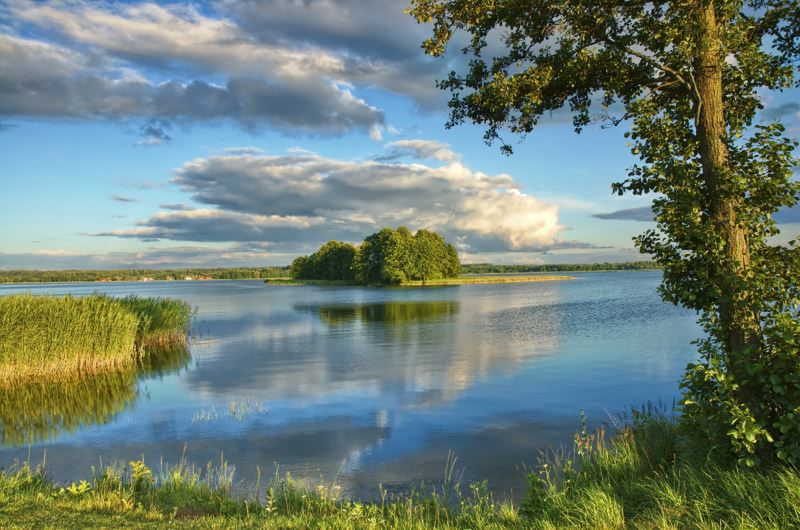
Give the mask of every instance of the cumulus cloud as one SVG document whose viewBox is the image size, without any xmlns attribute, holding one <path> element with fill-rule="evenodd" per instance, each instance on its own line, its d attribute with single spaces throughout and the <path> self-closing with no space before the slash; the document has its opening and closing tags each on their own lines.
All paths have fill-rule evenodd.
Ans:
<svg viewBox="0 0 800 530">
<path fill-rule="evenodd" d="M 214 267 L 262 266 L 266 263 L 277 264 L 288 264 L 294 256 L 264 245 L 242 244 L 232 244 L 224 246 L 180 246 L 161 248 L 148 248 L 138 251 L 131 251 L 87 254 L 61 249 L 45 249 L 37 251 L 21 253 L 0 253 L 0 268 L 13 269 L 43 269 L 48 270 L 86 268 L 96 269 Z"/>
<path fill-rule="evenodd" d="M 202 80 L 153 82 L 128 76 L 123 72 L 100 70 L 91 65 L 90 57 L 53 46 L 25 39 L 0 35 L 0 115 L 60 118 L 102 118 L 121 119 L 142 117 L 161 120 L 198 121 L 210 122 L 231 120 L 248 129 L 256 130 L 267 125 L 288 131 L 339 134 L 352 129 L 369 130 L 383 123 L 383 113 L 352 94 L 348 88 L 330 80 L 295 77 L 276 80 L 259 77 L 231 77 L 223 84 L 216 84 Z"/>
<path fill-rule="evenodd" d="M 376 160 L 383 161 L 395 160 L 404 156 L 411 156 L 418 159 L 433 159 L 443 161 L 455 161 L 460 159 L 460 156 L 451 149 L 449 145 L 444 143 L 435 141 L 418 139 L 411 140 L 400 140 L 391 142 L 386 146 L 389 151 L 386 155 L 379 156 Z"/>
<path fill-rule="evenodd" d="M 268 125 L 289 132 L 338 134 L 357 128 L 374 135 L 383 126 L 383 112 L 352 94 L 352 67 L 340 56 L 321 49 L 305 49 L 254 42 L 229 20 L 204 16 L 194 6 L 140 4 L 106 4 L 79 2 L 52 4 L 12 1 L 8 9 L 15 22 L 29 24 L 54 35 L 59 44 L 7 34 L 0 36 L 0 115 L 91 119 L 104 118 L 121 119 L 142 117 L 155 120 L 208 121 L 230 120 L 252 131 Z M 144 132 L 147 139 L 166 140 L 162 126 Z"/>
<path fill-rule="evenodd" d="M 363 89 L 376 89 L 408 97 L 420 108 L 445 110 L 447 95 L 435 86 L 452 68 L 461 69 L 467 59 L 457 52 L 464 36 L 457 36 L 451 53 L 443 61 L 426 56 L 420 48 L 431 27 L 419 24 L 403 12 L 406 4 L 392 0 L 221 0 L 199 6 L 194 3 L 118 2 L 5 0 L 6 24 L 0 28 L 0 116 L 97 119 L 143 118 L 152 120 L 196 122 L 230 120 L 250 130 L 271 126 L 287 133 L 337 134 L 358 129 L 380 142 L 386 129 L 383 111 L 354 94 Z M 491 34 L 486 57 L 504 51 L 500 37 Z M 554 113 L 546 122 L 564 122 L 571 114 L 566 110 Z M 158 135 L 150 135 L 141 143 L 158 143 Z"/>
<path fill-rule="evenodd" d="M 430 108 L 442 105 L 446 97 L 435 87 L 435 80 L 444 77 L 451 64 L 430 58 L 421 52 L 421 45 L 431 28 L 418 24 L 404 12 L 407 4 L 391 0 L 336 0 L 314 1 L 274 0 L 223 0 L 217 4 L 221 12 L 230 18 L 246 34 L 261 43 L 276 45 L 294 44 L 317 49 L 324 49 L 345 59 L 342 63 L 348 78 L 354 83 L 380 87 L 388 91 L 409 96 L 423 108 Z"/>
<path fill-rule="evenodd" d="M 200 241 L 260 241 L 305 244 L 334 238 L 355 241 L 385 226 L 405 225 L 412 229 L 427 228 L 441 231 L 466 251 L 538 251 L 586 246 L 580 243 L 562 240 L 560 234 L 564 228 L 558 221 L 558 207 L 522 192 L 509 174 L 490 175 L 474 170 L 454 160 L 437 167 L 420 164 L 382 162 L 371 160 L 347 161 L 301 152 L 278 156 L 225 153 L 188 162 L 176 170 L 172 182 L 190 195 L 193 201 L 207 207 L 192 210 L 160 212 L 132 228 L 102 233 L 98 235 L 134 238 Z M 442 144 L 438 149 L 448 151 L 449 147 Z"/>
<path fill-rule="evenodd" d="M 325 220 L 319 217 L 264 215 L 257 215 L 213 209 L 195 209 L 191 210 L 159 212 L 136 228 L 103 232 L 96 234 L 102 236 L 114 236 L 150 240 L 164 239 L 186 241 L 220 242 L 241 241 L 278 241 L 303 239 L 309 228 L 322 224 Z"/>
</svg>

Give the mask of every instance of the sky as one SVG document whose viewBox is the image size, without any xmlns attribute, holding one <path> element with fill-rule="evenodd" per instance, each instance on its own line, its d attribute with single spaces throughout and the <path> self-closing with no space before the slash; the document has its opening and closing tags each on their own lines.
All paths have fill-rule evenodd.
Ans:
<svg viewBox="0 0 800 530">
<path fill-rule="evenodd" d="M 483 129 L 470 124 L 447 130 L 447 95 L 434 85 L 465 60 L 454 52 L 439 60 L 426 56 L 419 46 L 430 30 L 403 13 L 405 2 L 394 0 L 222 0 L 197 3 L 0 0 L 0 268 L 120 268 L 282 265 L 332 239 L 356 242 L 385 226 L 436 229 L 456 245 L 464 262 L 525 263 L 586 263 L 643 259 L 633 247 L 632 237 L 650 227 L 650 197 L 612 196 L 611 183 L 621 179 L 635 161 L 623 136 L 626 127 L 606 128 L 594 125 L 575 135 L 567 112 L 552 114 L 526 139 L 504 138 L 516 151 L 509 157 L 483 142 Z M 765 95 L 761 120 L 781 119 L 794 139 L 800 136 L 800 90 Z M 796 208 L 777 216 L 786 240 L 800 232 L 800 211 Z"/>
</svg>

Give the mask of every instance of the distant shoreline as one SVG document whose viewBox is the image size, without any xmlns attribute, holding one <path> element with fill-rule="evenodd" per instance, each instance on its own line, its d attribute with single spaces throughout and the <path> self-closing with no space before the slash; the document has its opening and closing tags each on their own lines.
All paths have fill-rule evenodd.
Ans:
<svg viewBox="0 0 800 530">
<path fill-rule="evenodd" d="M 83 283 L 158 282 L 238 280 L 272 280 L 276 283 L 289 277 L 289 266 L 266 266 L 260 267 L 196 268 L 182 269 L 110 269 L 106 270 L 88 269 L 42 270 L 0 269 L 0 285 L 21 285 L 51 283 Z M 524 275 L 560 275 L 564 273 L 608 272 L 625 271 L 660 270 L 651 262 L 623 262 L 619 263 L 531 265 L 466 264 L 462 266 L 462 278 L 466 276 Z"/>
</svg>

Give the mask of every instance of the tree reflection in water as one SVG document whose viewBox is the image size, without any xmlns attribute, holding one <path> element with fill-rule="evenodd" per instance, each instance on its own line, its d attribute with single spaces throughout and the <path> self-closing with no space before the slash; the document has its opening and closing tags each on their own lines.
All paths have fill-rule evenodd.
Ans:
<svg viewBox="0 0 800 530">
<path fill-rule="evenodd" d="M 153 352 L 142 361 L 136 369 L 62 381 L 34 383 L 13 386 L 0 389 L 0 446 L 19 446 L 43 441 L 63 432 L 73 432 L 81 428 L 110 422 L 116 415 L 134 404 L 138 395 L 137 382 L 142 377 L 161 377 L 180 370 L 188 364 L 190 357 L 189 347 L 183 345 Z"/>
<path fill-rule="evenodd" d="M 356 320 L 368 323 L 375 322 L 393 324 L 404 324 L 416 321 L 432 320 L 439 319 L 456 315 L 459 310 L 459 301 L 394 301 L 381 303 L 317 306 L 294 306 L 299 310 L 303 310 L 317 313 L 322 321 L 333 326 L 347 324 Z"/>
</svg>

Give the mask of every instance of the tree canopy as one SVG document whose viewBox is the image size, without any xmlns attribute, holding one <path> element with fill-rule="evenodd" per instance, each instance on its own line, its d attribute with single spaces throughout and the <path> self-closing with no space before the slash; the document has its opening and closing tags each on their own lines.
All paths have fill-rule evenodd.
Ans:
<svg viewBox="0 0 800 530">
<path fill-rule="evenodd" d="M 322 245 L 318 251 L 308 256 L 301 256 L 295 259 L 290 267 L 289 272 L 292 277 L 299 279 L 332 280 L 353 281 L 355 277 L 352 265 L 356 252 L 356 247 L 351 244 L 332 240 Z"/>
<path fill-rule="evenodd" d="M 634 239 L 642 252 L 652 255 L 665 272 L 661 290 L 664 299 L 697 310 L 708 336 L 700 344 L 701 361 L 688 367 L 685 380 L 684 419 L 749 465 L 774 459 L 800 464 L 800 327 L 798 311 L 800 296 L 800 248 L 793 243 L 778 246 L 769 239 L 780 231 L 771 217 L 779 208 L 797 204 L 800 186 L 792 175 L 794 142 L 785 137 L 781 123 L 756 123 L 762 91 L 787 89 L 796 83 L 800 46 L 800 3 L 796 0 L 689 0 L 685 2 L 600 0 L 412 0 L 411 14 L 421 22 L 433 22 L 433 34 L 422 46 L 432 55 L 442 55 L 455 34 L 463 31 L 469 38 L 462 52 L 472 58 L 463 72 L 453 71 L 439 86 L 451 92 L 449 128 L 468 121 L 484 125 L 486 142 L 500 140 L 504 153 L 513 150 L 500 136 L 503 129 L 522 136 L 532 131 L 542 117 L 554 111 L 570 110 L 576 132 L 597 120 L 610 125 L 629 125 L 632 152 L 641 159 L 612 189 L 614 193 L 654 194 L 653 210 L 658 227 Z"/>
<path fill-rule="evenodd" d="M 313 254 L 296 258 L 290 268 L 290 275 L 297 279 L 352 281 L 362 284 L 400 284 L 410 281 L 422 281 L 458 277 L 461 267 L 456 248 L 437 233 L 422 229 L 413 234 L 404 226 L 397 229 L 385 228 L 367 237 L 359 247 L 336 241 L 329 241 Z"/>
</svg>

